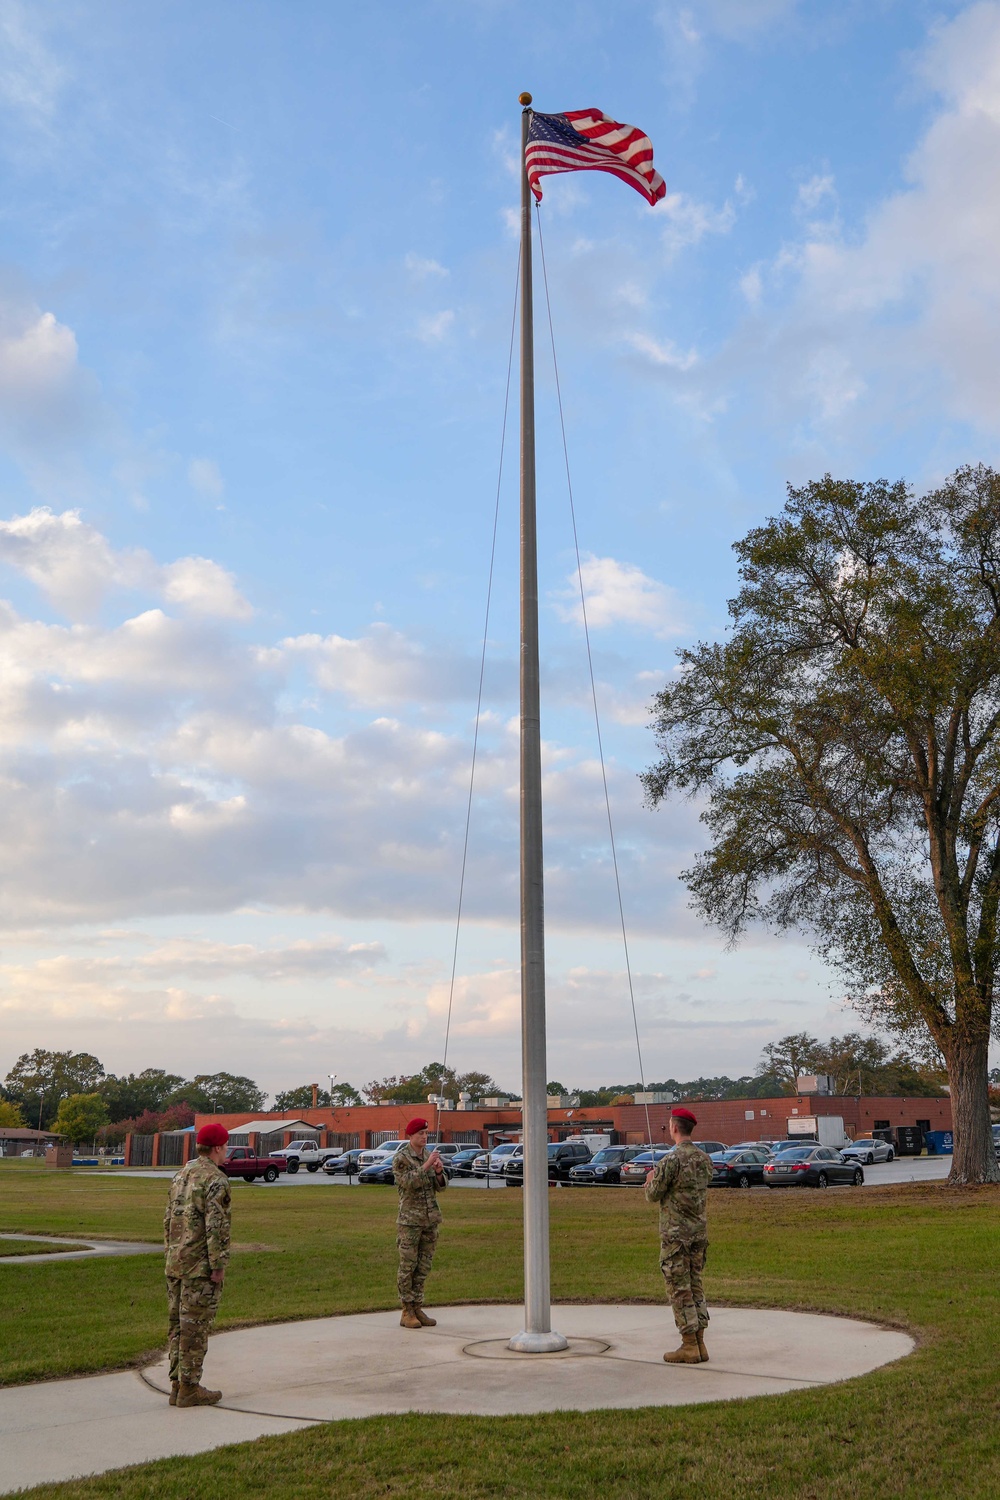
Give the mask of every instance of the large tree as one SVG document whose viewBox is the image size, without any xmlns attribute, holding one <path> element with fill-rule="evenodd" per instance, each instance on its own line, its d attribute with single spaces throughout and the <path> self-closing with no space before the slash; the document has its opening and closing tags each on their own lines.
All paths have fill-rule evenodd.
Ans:
<svg viewBox="0 0 1000 1500">
<path fill-rule="evenodd" d="M 199 1112 L 263 1112 L 267 1096 L 251 1078 L 222 1071 L 212 1075 L 196 1075 L 193 1080 L 179 1084 L 164 1102 L 164 1107 L 185 1103 Z"/>
<path fill-rule="evenodd" d="M 653 703 L 661 759 L 642 779 L 653 806 L 675 790 L 705 795 L 710 846 L 686 877 L 700 911 L 735 938 L 752 922 L 811 930 L 821 953 L 847 975 L 853 997 L 890 1030 L 932 1038 L 946 1061 L 956 1132 L 951 1182 L 1000 1181 L 991 1135 L 987 1091 L 987 1055 L 994 1015 L 1000 873 L 1000 476 L 983 466 L 960 470 L 938 489 L 917 499 L 904 483 L 820 481 L 789 491 L 785 511 L 736 544 L 743 587 L 732 604 L 729 638 L 681 652 L 682 670 Z"/>
<path fill-rule="evenodd" d="M 107 1075 L 99 1090 L 107 1105 L 111 1121 L 116 1122 L 137 1116 L 147 1110 L 160 1111 L 183 1082 L 183 1077 L 157 1068 L 148 1068 L 137 1074 L 119 1076 Z"/>
<path fill-rule="evenodd" d="M 99 1060 L 91 1054 L 53 1051 L 37 1048 L 33 1052 L 20 1055 L 4 1081 L 4 1091 L 10 1101 L 19 1105 L 29 1124 L 46 1126 L 54 1119 L 61 1098 L 70 1094 L 93 1092 L 99 1088 L 105 1076 L 105 1069 Z"/>
<path fill-rule="evenodd" d="M 102 1096 L 96 1092 L 69 1096 L 61 1100 L 53 1129 L 76 1145 L 95 1139 L 100 1129 L 108 1123 L 108 1111 Z"/>
</svg>

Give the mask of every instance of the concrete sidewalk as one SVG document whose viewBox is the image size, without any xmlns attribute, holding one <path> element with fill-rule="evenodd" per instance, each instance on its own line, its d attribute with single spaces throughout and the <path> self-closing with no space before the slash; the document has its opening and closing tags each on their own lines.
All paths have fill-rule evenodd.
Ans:
<svg viewBox="0 0 1000 1500">
<path fill-rule="evenodd" d="M 164 1253 L 162 1244 L 125 1241 L 98 1241 L 4 1232 L 0 1237 L 0 1265 L 34 1265 L 114 1255 L 126 1255 Z M 4 1255 L 3 1246 L 6 1241 L 15 1241 L 48 1244 L 70 1248 L 29 1255 Z"/>
<path fill-rule="evenodd" d="M 912 1352 L 914 1342 L 904 1334 L 851 1320 L 804 1314 L 724 1308 L 714 1311 L 707 1336 L 711 1362 L 688 1368 L 664 1365 L 661 1354 L 678 1343 L 671 1314 L 663 1305 L 566 1305 L 553 1310 L 553 1324 L 571 1340 L 567 1352 L 548 1356 L 514 1355 L 505 1342 L 521 1325 L 521 1308 L 492 1305 L 435 1309 L 438 1327 L 414 1332 L 400 1329 L 398 1311 L 328 1318 L 219 1333 L 210 1342 L 204 1381 L 224 1390 L 224 1406 L 186 1411 L 168 1407 L 166 1361 L 149 1370 L 0 1389 L 0 1485 L 3 1493 L 43 1481 L 57 1481 L 166 1456 L 187 1454 L 331 1420 L 412 1411 L 497 1414 L 673 1405 L 778 1394 L 859 1376 Z"/>
</svg>

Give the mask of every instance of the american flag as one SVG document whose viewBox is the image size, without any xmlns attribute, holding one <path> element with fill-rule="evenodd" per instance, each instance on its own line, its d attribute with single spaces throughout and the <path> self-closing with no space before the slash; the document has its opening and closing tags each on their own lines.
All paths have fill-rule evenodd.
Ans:
<svg viewBox="0 0 1000 1500">
<path fill-rule="evenodd" d="M 543 198 L 539 178 L 544 174 L 582 170 L 598 170 L 612 173 L 638 190 L 653 205 L 666 195 L 665 182 L 652 166 L 653 149 L 649 138 L 635 127 L 616 122 L 596 109 L 550 114 L 531 112 L 525 156 L 528 179 L 536 200 Z"/>
</svg>

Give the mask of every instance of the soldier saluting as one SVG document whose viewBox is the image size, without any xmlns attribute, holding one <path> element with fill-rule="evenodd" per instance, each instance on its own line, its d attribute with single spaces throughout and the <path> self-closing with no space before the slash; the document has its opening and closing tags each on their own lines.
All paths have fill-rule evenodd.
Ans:
<svg viewBox="0 0 1000 1500">
<path fill-rule="evenodd" d="M 200 1383 L 208 1336 L 220 1299 L 230 1251 L 230 1185 L 220 1166 L 226 1155 L 228 1132 L 219 1122 L 203 1126 L 196 1137 L 198 1154 L 172 1179 L 164 1221 L 169 1316 L 168 1346 L 171 1387 L 170 1404 L 183 1407 L 218 1404 L 222 1392 L 206 1390 Z"/>
<path fill-rule="evenodd" d="M 701 1281 L 708 1247 L 706 1211 L 708 1187 L 714 1171 L 708 1156 L 694 1145 L 690 1138 L 697 1121 L 692 1111 L 679 1106 L 672 1110 L 668 1129 L 676 1147 L 647 1174 L 645 1188 L 647 1201 L 659 1203 L 660 1264 L 682 1341 L 677 1350 L 663 1354 L 664 1362 L 682 1364 L 708 1362 L 703 1333 L 710 1318 Z"/>
<path fill-rule="evenodd" d="M 427 1151 L 428 1124 L 424 1119 L 414 1118 L 405 1127 L 407 1142 L 393 1157 L 393 1172 L 399 1198 L 397 1221 L 397 1246 L 399 1254 L 398 1289 L 402 1307 L 401 1326 L 412 1330 L 435 1325 L 436 1321 L 425 1313 L 423 1307 L 424 1286 L 431 1267 L 442 1217 L 435 1195 L 448 1185 L 444 1165 L 438 1151 Z"/>
</svg>

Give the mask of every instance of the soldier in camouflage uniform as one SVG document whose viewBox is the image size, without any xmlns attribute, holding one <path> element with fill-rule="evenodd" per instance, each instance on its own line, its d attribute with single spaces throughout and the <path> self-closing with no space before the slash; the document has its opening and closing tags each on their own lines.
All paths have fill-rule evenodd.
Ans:
<svg viewBox="0 0 1000 1500">
<path fill-rule="evenodd" d="M 208 1391 L 200 1383 L 209 1332 L 219 1303 L 230 1250 L 230 1183 L 220 1167 L 227 1151 L 228 1133 L 220 1123 L 204 1125 L 197 1135 L 198 1155 L 172 1179 L 164 1221 L 169 1316 L 168 1345 L 171 1388 L 170 1404 L 183 1407 L 217 1404 L 222 1391 Z"/>
<path fill-rule="evenodd" d="M 710 1318 L 701 1281 L 708 1248 L 706 1212 L 707 1190 L 714 1171 L 708 1156 L 694 1145 L 690 1138 L 697 1120 L 690 1110 L 680 1107 L 672 1111 L 669 1130 L 676 1147 L 647 1174 L 645 1189 L 646 1200 L 660 1204 L 659 1225 L 661 1244 L 660 1264 L 682 1340 L 680 1348 L 663 1356 L 666 1363 L 699 1363 L 709 1361 L 703 1334 Z"/>
<path fill-rule="evenodd" d="M 442 1217 L 435 1195 L 448 1185 L 441 1156 L 436 1152 L 427 1152 L 427 1122 L 421 1118 L 409 1121 L 405 1131 L 408 1141 L 393 1157 L 393 1170 L 399 1198 L 397 1221 L 397 1246 L 399 1254 L 398 1287 L 402 1307 L 401 1326 L 412 1329 L 435 1325 L 436 1321 L 425 1313 L 422 1305 L 425 1281 L 430 1271 Z"/>
</svg>

